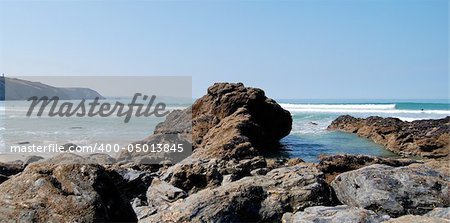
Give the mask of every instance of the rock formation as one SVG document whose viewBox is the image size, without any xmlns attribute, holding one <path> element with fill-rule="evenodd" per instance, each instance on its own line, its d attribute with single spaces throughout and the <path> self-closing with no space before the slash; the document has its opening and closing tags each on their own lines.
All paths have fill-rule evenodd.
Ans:
<svg viewBox="0 0 450 223">
<path fill-rule="evenodd" d="M 401 121 L 400 119 L 394 118 L 369 117 L 365 119 L 352 117 L 348 115 L 343 115 L 334 120 L 328 128 L 330 130 L 338 130 L 353 133 L 370 139 L 377 143 L 384 145 L 387 149 L 404 156 L 419 156 L 435 158 L 444 157 L 448 156 L 450 152 L 450 116 L 442 119 L 432 120 L 418 120 L 410 122 Z"/>
</svg>

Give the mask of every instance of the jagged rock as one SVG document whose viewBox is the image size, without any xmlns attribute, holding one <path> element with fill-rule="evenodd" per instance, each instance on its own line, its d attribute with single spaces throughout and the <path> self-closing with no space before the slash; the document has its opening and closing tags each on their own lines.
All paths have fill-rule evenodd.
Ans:
<svg viewBox="0 0 450 223">
<path fill-rule="evenodd" d="M 385 165 L 375 164 L 360 169 L 340 174 L 336 178 L 331 184 L 334 189 L 339 200 L 346 205 L 359 207 L 375 211 L 380 214 L 387 214 L 394 217 L 406 214 L 423 214 L 435 207 L 450 206 L 449 190 L 450 186 L 450 177 L 434 170 L 423 164 L 414 164 L 404 167 L 392 167 Z"/>
<path fill-rule="evenodd" d="M 363 222 L 368 223 L 378 223 L 391 218 L 387 215 L 381 216 L 372 211 L 360 208 L 343 205 L 338 205 L 340 206 L 330 207 L 321 206 L 309 207 L 303 211 L 294 213 L 287 213 L 283 215 L 282 222 L 285 223 L 308 223 L 312 222 L 329 223 L 359 223 Z"/>
<path fill-rule="evenodd" d="M 401 121 L 400 119 L 394 118 L 369 117 L 365 119 L 352 117 L 348 115 L 343 115 L 334 120 L 328 128 L 330 130 L 337 130 L 354 133 L 360 136 L 372 139 L 375 142 L 383 145 L 388 149 L 398 154 L 406 156 L 412 156 L 419 155 L 425 157 L 438 158 L 448 156 L 450 152 L 449 141 L 450 143 L 450 116 L 442 119 L 430 120 L 418 120 L 410 122 Z"/>
<path fill-rule="evenodd" d="M 82 157 L 71 154 L 65 154 L 52 158 L 51 162 L 38 162 L 28 165 L 24 171 L 5 182 L 0 185 L 0 221 L 5 222 L 13 221 L 26 222 L 83 222 L 106 221 L 125 221 L 132 222 L 137 220 L 135 215 L 129 203 L 122 199 L 120 191 L 116 190 L 111 179 L 103 167 L 95 164 L 73 164 L 74 160 L 83 160 Z M 57 160 L 61 162 L 56 163 Z"/>
<path fill-rule="evenodd" d="M 367 166 L 374 164 L 382 164 L 391 166 L 396 167 L 409 165 L 413 163 L 417 163 L 421 162 L 416 160 L 410 159 L 399 159 L 385 158 L 373 156 L 363 155 L 358 155 L 345 154 L 341 155 L 321 155 L 319 158 L 319 163 L 318 167 L 321 171 L 325 173 L 326 179 L 329 184 L 338 174 L 349 171 L 358 169 Z"/>
<path fill-rule="evenodd" d="M 221 222 L 236 221 L 279 221 L 283 213 L 290 210 L 298 211 L 310 206 L 330 204 L 331 200 L 330 191 L 323 178 L 323 174 L 312 164 L 305 163 L 292 166 L 275 169 L 262 176 L 249 176 L 233 182 L 229 182 L 215 188 L 210 187 L 192 194 L 186 198 L 178 200 L 172 204 L 166 209 L 158 212 L 145 220 L 149 222 L 162 221 L 207 221 Z"/>
</svg>

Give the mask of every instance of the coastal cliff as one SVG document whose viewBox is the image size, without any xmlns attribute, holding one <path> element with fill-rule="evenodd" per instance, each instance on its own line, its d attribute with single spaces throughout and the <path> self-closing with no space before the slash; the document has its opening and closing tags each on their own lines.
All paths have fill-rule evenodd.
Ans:
<svg viewBox="0 0 450 223">
<path fill-rule="evenodd" d="M 219 83 L 209 87 L 206 95 L 197 100 L 189 109 L 173 111 L 162 123 L 158 124 L 152 135 L 136 143 L 146 143 L 163 142 L 168 139 L 164 135 L 176 135 L 177 139 L 189 141 L 194 151 L 178 163 L 163 162 L 152 165 L 143 165 L 142 160 L 155 158 L 147 154 L 124 152 L 116 158 L 103 154 L 91 154 L 84 157 L 72 154 L 65 154 L 46 160 L 34 159 L 25 163 L 0 164 L 0 173 L 5 181 L 0 184 L 0 221 L 31 221 L 35 222 L 60 221 L 78 221 L 85 222 L 106 221 L 145 222 L 364 222 L 401 222 L 427 220 L 434 222 L 444 222 L 450 220 L 449 196 L 450 180 L 448 168 L 444 162 L 435 160 L 394 159 L 359 155 L 341 155 L 321 156 L 319 164 L 304 162 L 300 159 L 268 156 L 266 152 L 281 152 L 278 141 L 291 132 L 292 116 L 271 99 L 266 97 L 263 90 L 244 86 L 243 84 Z M 435 130 L 447 126 L 446 122 L 436 121 Z M 417 135 L 414 139 L 426 138 L 429 134 Z M 395 127 L 387 127 L 398 121 L 385 123 L 386 129 Z"/>
<path fill-rule="evenodd" d="M 0 100 L 27 100 L 31 97 L 36 96 L 39 98 L 45 96 L 50 98 L 56 96 L 61 100 L 73 100 L 90 99 L 94 99 L 98 97 L 100 99 L 104 99 L 104 97 L 94 90 L 87 88 L 64 88 L 51 86 L 43 83 L 30 81 L 14 78 L 0 77 Z"/>
<path fill-rule="evenodd" d="M 337 130 L 356 134 L 362 137 L 368 138 L 379 144 L 383 145 L 389 150 L 397 154 L 404 156 L 418 156 L 434 158 L 444 157 L 448 157 L 450 150 L 450 115 L 443 119 L 431 120 L 418 120 L 410 122 L 402 121 L 400 119 L 394 118 L 369 117 L 365 119 L 352 117 L 348 115 L 343 115 L 334 120 L 328 128 L 330 130 Z"/>
</svg>

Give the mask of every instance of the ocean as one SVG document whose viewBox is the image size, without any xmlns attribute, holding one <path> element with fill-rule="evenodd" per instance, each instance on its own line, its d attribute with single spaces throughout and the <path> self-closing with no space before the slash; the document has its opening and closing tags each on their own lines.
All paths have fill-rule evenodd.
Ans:
<svg viewBox="0 0 450 223">
<path fill-rule="evenodd" d="M 353 134 L 325 130 L 328 126 L 337 116 L 346 114 L 363 118 L 371 116 L 394 117 L 407 121 L 422 119 L 438 119 L 450 115 L 450 104 L 448 100 L 294 100 L 277 100 L 280 105 L 291 113 L 293 118 L 293 127 L 290 135 L 281 140 L 282 147 L 288 156 L 301 158 L 306 161 L 317 162 L 319 154 L 340 154 L 344 153 L 373 155 L 389 157 L 396 157 L 391 152 L 365 138 L 361 138 Z M 152 133 L 157 123 L 161 122 L 165 118 L 132 118 L 128 124 L 123 124 L 123 117 L 112 116 L 105 118 L 63 118 L 56 121 L 52 118 L 46 117 L 32 117 L 24 118 L 23 114 L 29 109 L 25 102 L 15 102 L 13 106 L 8 105 L 6 111 L 4 101 L 0 105 L 0 154 L 8 153 L 6 144 L 19 144 L 23 143 L 41 145 L 56 143 L 60 145 L 68 142 L 80 145 L 90 145 L 94 143 L 114 143 L 124 146 L 131 142 L 143 139 Z M 169 105 L 168 110 L 180 109 L 188 105 Z"/>
<path fill-rule="evenodd" d="M 290 135 L 284 138 L 281 142 L 288 155 L 292 157 L 299 157 L 306 161 L 317 162 L 319 154 L 362 154 L 389 157 L 395 157 L 396 155 L 380 146 L 367 139 L 359 137 L 354 134 L 326 130 L 328 125 L 339 116 L 348 114 L 355 117 L 366 118 L 370 116 L 393 117 L 406 121 L 411 121 L 423 119 L 436 119 L 443 118 L 450 115 L 450 104 L 448 100 L 277 100 L 283 108 L 287 110 L 292 114 L 293 120 L 293 127 Z"/>
</svg>

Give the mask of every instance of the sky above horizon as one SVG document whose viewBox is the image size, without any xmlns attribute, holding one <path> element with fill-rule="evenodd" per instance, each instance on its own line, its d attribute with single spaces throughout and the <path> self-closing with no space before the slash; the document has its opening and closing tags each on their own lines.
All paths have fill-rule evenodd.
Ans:
<svg viewBox="0 0 450 223">
<path fill-rule="evenodd" d="M 0 1 L 0 73 L 13 76 L 54 75 L 110 75 L 133 75 L 192 76 L 194 98 L 203 95 L 208 87 L 215 82 L 242 82 L 246 85 L 264 89 L 267 95 L 274 98 L 291 99 L 440 99 L 449 98 L 449 59 L 448 54 L 449 6 L 447 0 L 363 0 L 321 1 L 306 0 L 302 1 L 60 1 Z"/>
</svg>

